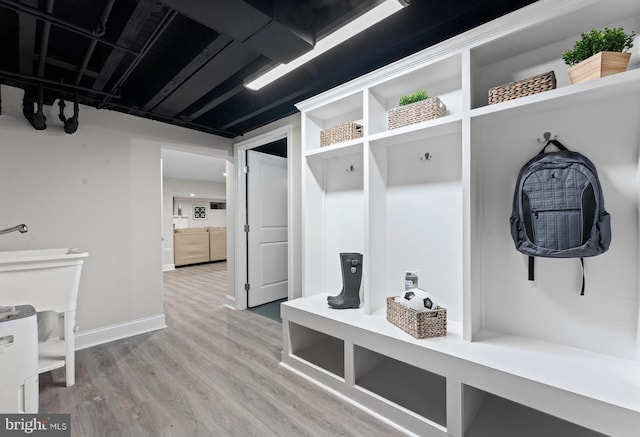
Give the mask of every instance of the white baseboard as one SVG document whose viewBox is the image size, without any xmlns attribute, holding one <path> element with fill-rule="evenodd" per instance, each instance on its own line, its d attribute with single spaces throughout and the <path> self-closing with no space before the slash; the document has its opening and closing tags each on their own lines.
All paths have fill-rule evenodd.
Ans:
<svg viewBox="0 0 640 437">
<path fill-rule="evenodd" d="M 75 349 L 78 350 L 106 343 L 136 335 L 162 329 L 166 327 L 164 313 L 158 315 L 95 329 L 77 333 L 75 337 Z"/>
<path fill-rule="evenodd" d="M 226 295 L 225 302 L 225 307 L 227 307 L 231 309 L 236 309 L 236 300 L 234 296 Z"/>
<path fill-rule="evenodd" d="M 164 264 L 163 267 L 163 271 L 170 271 L 175 270 L 175 264 Z"/>
</svg>

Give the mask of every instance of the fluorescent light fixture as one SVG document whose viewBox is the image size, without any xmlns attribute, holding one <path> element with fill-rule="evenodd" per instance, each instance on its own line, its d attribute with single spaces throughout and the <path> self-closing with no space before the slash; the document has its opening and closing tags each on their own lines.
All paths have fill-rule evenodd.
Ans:
<svg viewBox="0 0 640 437">
<path fill-rule="evenodd" d="M 313 59 L 363 31 L 402 9 L 409 3 L 405 0 L 385 0 L 385 1 L 337 30 L 318 41 L 316 43 L 313 49 L 286 64 L 281 64 L 250 82 L 246 83 L 245 87 L 254 90 L 258 90 L 294 70 Z"/>
</svg>

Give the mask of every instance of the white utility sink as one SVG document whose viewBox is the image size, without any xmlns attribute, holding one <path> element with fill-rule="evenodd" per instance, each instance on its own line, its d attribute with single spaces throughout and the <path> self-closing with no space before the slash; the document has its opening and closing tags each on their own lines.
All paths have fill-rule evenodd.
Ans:
<svg viewBox="0 0 640 437">
<path fill-rule="evenodd" d="M 47 340 L 40 343 L 40 356 L 39 373 L 66 366 L 66 382 L 68 387 L 75 383 L 75 364 L 74 355 L 75 343 L 74 334 L 76 303 L 82 266 L 88 253 L 65 248 L 53 249 L 10 251 L 0 252 L 0 306 L 31 305 L 39 312 L 50 311 L 64 314 L 64 332 L 61 337 Z"/>
</svg>

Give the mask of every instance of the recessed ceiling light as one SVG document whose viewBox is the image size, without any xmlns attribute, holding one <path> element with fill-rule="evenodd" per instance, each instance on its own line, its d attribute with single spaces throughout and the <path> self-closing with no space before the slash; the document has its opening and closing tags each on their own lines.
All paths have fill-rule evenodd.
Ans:
<svg viewBox="0 0 640 437">
<path fill-rule="evenodd" d="M 384 2 L 345 25 L 334 32 L 317 41 L 313 49 L 286 64 L 281 64 L 255 79 L 245 84 L 245 87 L 253 90 L 257 90 L 263 87 L 285 75 L 311 60 L 388 17 L 408 5 L 408 0 L 385 0 Z"/>
</svg>

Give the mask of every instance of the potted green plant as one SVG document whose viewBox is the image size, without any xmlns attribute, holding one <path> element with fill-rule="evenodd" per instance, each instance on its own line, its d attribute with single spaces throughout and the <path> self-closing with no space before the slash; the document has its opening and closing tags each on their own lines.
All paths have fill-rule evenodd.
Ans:
<svg viewBox="0 0 640 437">
<path fill-rule="evenodd" d="M 625 51 L 633 46 L 635 32 L 628 34 L 621 28 L 604 28 L 604 30 L 593 29 L 587 33 L 581 33 L 581 39 L 576 42 L 573 49 L 562 52 L 562 57 L 566 64 L 570 66 L 568 73 L 572 83 L 577 83 L 625 71 L 631 54 Z"/>
<path fill-rule="evenodd" d="M 393 129 L 412 124 L 440 117 L 446 114 L 446 106 L 442 103 L 438 97 L 430 97 L 426 91 L 418 91 L 409 95 L 404 95 L 400 98 L 398 107 L 390 109 L 387 114 L 388 118 L 388 129 Z"/>
</svg>

